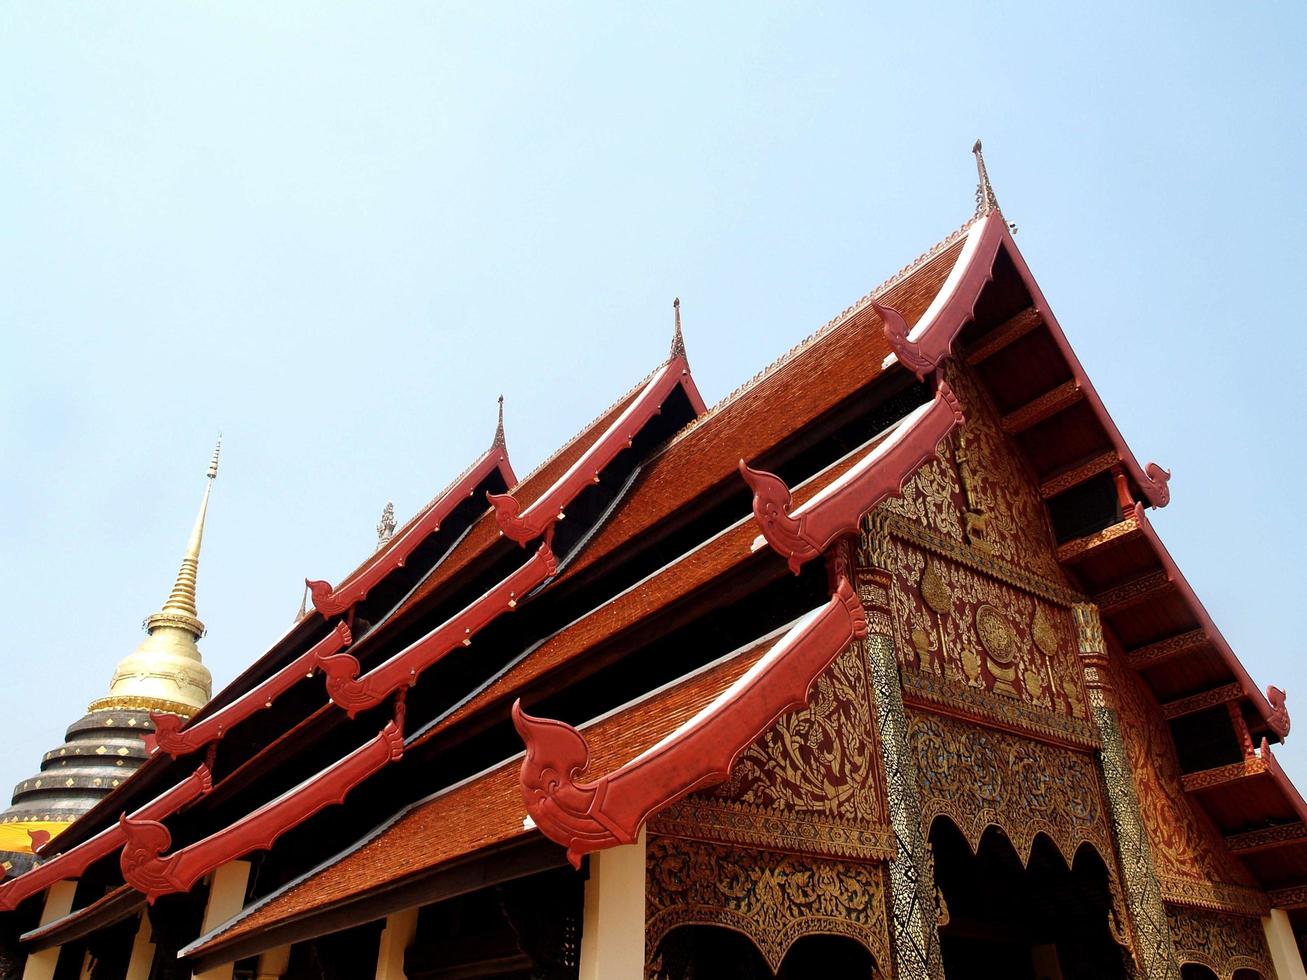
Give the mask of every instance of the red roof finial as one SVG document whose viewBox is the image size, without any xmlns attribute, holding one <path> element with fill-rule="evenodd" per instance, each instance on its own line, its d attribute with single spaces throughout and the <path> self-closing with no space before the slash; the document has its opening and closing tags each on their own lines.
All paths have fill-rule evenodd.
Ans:
<svg viewBox="0 0 1307 980">
<path fill-rule="evenodd" d="M 973 146 L 972 151 L 975 156 L 978 170 L 978 184 L 976 194 L 976 218 L 981 217 L 993 211 L 1000 210 L 984 162 L 981 140 L 977 139 Z"/>
<path fill-rule="evenodd" d="M 673 305 L 674 309 L 674 334 L 671 346 L 670 358 L 684 357 L 686 352 L 681 327 L 680 300 L 678 296 L 674 301 Z"/>
</svg>

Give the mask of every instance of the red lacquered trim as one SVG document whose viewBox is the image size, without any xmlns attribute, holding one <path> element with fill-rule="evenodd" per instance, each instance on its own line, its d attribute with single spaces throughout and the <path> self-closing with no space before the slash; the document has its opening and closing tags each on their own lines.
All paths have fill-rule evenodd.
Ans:
<svg viewBox="0 0 1307 980">
<path fill-rule="evenodd" d="M 621 451 L 629 447 L 637 434 L 661 409 L 661 405 L 677 386 L 683 387 L 697 414 L 704 414 L 706 407 L 692 380 L 686 358 L 682 355 L 673 358 L 651 378 L 640 393 L 609 427 L 566 472 L 535 501 L 519 513 L 519 502 L 510 494 L 486 494 L 493 507 L 502 533 L 522 546 L 537 538 L 552 521 L 564 519 L 564 510 L 585 486 L 599 481 L 601 473 Z"/>
<path fill-rule="evenodd" d="M 893 308 L 873 301 L 872 305 L 881 316 L 885 335 L 900 362 L 922 380 L 938 368 L 949 355 L 954 342 L 965 325 L 973 318 L 975 306 L 986 283 L 992 278 L 994 261 L 1005 228 L 1001 216 L 995 212 L 981 219 L 969 232 L 961 253 L 937 295 L 915 326 L 909 328 L 901 315 Z"/>
<path fill-rule="evenodd" d="M 112 824 L 97 835 L 0 886 L 0 911 L 10 911 L 27 898 L 62 880 L 77 878 L 93 863 L 111 854 L 125 843 L 125 836 L 118 824 Z M 210 770 L 202 764 L 189 776 L 133 813 L 132 819 L 157 821 L 165 818 L 209 791 L 212 786 Z"/>
<path fill-rule="evenodd" d="M 1010 258 L 1036 309 L 1071 370 L 1072 375 L 1130 476 L 1151 506 L 1165 507 L 1171 498 L 1168 483 L 1172 473 L 1151 462 L 1143 469 L 1126 443 L 1085 372 L 1050 308 L 1022 255 L 1017 248 L 1005 224 L 1000 218 L 997 225 Z"/>
<path fill-rule="evenodd" d="M 1284 693 L 1277 688 L 1269 688 L 1268 692 L 1278 702 L 1273 704 L 1258 688 L 1210 616 L 1147 518 L 1144 506 L 1136 503 L 1134 516 L 1144 536 L 1151 546 L 1170 582 L 1198 623 L 1198 628 L 1206 632 L 1209 642 L 1215 649 L 1269 728 L 1282 740 L 1290 730 L 1290 721 Z"/>
<path fill-rule="evenodd" d="M 144 736 L 148 752 L 161 750 L 176 758 L 220 739 L 233 727 L 259 710 L 272 707 L 273 702 L 305 676 L 311 676 L 319 660 L 336 653 L 352 642 L 351 630 L 341 621 L 335 628 L 309 650 L 281 669 L 274 675 L 233 702 L 193 725 L 183 728 L 183 720 L 176 715 L 151 711 L 151 719 L 155 726 L 155 732 Z"/>
<path fill-rule="evenodd" d="M 122 815 L 118 823 L 126 843 L 119 860 L 125 881 L 153 902 L 162 895 L 188 891 L 200 877 L 227 862 L 254 851 L 269 849 L 278 837 L 327 806 L 341 803 L 355 786 L 403 754 L 403 735 L 399 724 L 392 719 L 377 736 L 336 763 L 233 824 L 197 842 L 168 855 L 160 856 L 171 845 L 171 834 L 159 820 Z"/>
<path fill-rule="evenodd" d="M 547 532 L 544 540 L 531 558 L 506 578 L 436 629 L 360 678 L 358 660 L 349 653 L 318 657 L 316 664 L 327 675 L 326 687 L 332 701 L 352 717 L 360 711 L 376 705 L 398 688 L 414 685 L 422 672 L 462 645 L 469 645 L 474 635 L 502 613 L 514 609 L 521 598 L 556 572 L 557 565 L 550 546 L 551 532 Z"/>
<path fill-rule="evenodd" d="M 647 751 L 594 782 L 577 782 L 589 763 L 589 748 L 581 733 L 563 722 L 530 717 L 516 701 L 512 710 L 515 724 L 527 747 L 520 775 L 522 796 L 531 819 L 545 835 L 568 849 L 568 859 L 578 868 L 582 854 L 635 840 L 642 823 L 652 814 L 698 788 L 725 779 L 738 755 L 785 712 L 804 705 L 815 679 L 854 639 L 867 635 L 864 611 L 847 580 L 842 577 L 829 603 L 803 617 L 749 671 L 689 721 Z"/>
<path fill-rule="evenodd" d="M 412 553 L 429 535 L 438 531 L 441 524 L 463 499 L 474 493 L 476 487 L 497 469 L 502 473 L 506 486 L 514 486 L 517 482 L 504 446 L 497 443 L 484 453 L 464 476 L 416 521 L 379 551 L 360 568 L 335 588 L 323 580 L 306 580 L 316 610 L 326 616 L 341 614 L 367 597 L 368 592 L 395 570 L 403 566 Z"/>
<path fill-rule="evenodd" d="M 898 494 L 917 469 L 935 456 L 937 444 L 964 420 L 961 407 L 948 385 L 940 379 L 933 401 L 916 409 L 890 435 L 836 481 L 791 513 L 791 491 L 777 475 L 750 468 L 741 460 L 738 468 L 754 493 L 753 512 L 767 543 L 786 559 L 791 570 L 798 575 L 803 563 L 823 553 L 839 536 L 856 531 L 863 516 L 888 497 Z"/>
</svg>

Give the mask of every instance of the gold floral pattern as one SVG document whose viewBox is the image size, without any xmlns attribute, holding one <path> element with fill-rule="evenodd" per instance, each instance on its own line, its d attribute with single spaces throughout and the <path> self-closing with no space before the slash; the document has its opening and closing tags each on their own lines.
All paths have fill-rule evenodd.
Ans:
<svg viewBox="0 0 1307 980">
<path fill-rule="evenodd" d="M 1273 980 L 1277 975 L 1270 957 L 1260 920 L 1256 918 L 1168 905 L 1167 910 L 1168 924 L 1175 943 L 1179 962 L 1199 964 L 1213 971 L 1220 980 L 1231 980 L 1237 970 L 1253 970 L 1267 980 Z"/>
<path fill-rule="evenodd" d="M 928 833 L 934 818 L 945 815 L 955 824 L 975 850 L 986 828 L 996 826 L 1006 834 L 1023 861 L 1028 860 L 1037 834 L 1047 835 L 1070 865 L 1081 843 L 1092 844 L 1110 868 L 1115 865 L 1095 760 L 1090 755 L 965 723 L 955 719 L 912 711 L 909 715 L 909 739 L 915 759 L 922 809 L 923 831 Z"/>
<path fill-rule="evenodd" d="M 650 839 L 646 853 L 646 955 L 651 964 L 657 957 L 659 945 L 669 931 L 684 924 L 715 925 L 733 929 L 751 938 L 774 972 L 793 943 L 807 934 L 832 934 L 850 937 L 867 948 L 880 968 L 887 972 L 891 961 L 882 866 L 727 847 L 682 839 L 657 837 Z"/>
</svg>

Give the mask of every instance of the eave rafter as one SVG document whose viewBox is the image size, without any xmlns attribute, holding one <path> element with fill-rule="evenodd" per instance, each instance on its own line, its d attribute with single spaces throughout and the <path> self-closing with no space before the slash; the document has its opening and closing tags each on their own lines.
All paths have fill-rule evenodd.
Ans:
<svg viewBox="0 0 1307 980">
<path fill-rule="evenodd" d="M 978 365 L 1044 325 L 1043 317 L 1034 307 L 1028 307 L 988 333 L 984 338 L 972 346 L 965 354 L 965 362 L 973 367 Z"/>
<path fill-rule="evenodd" d="M 1026 431 L 1050 419 L 1083 400 L 1084 392 L 1074 379 L 1057 386 L 1004 416 L 999 423 L 1006 434 L 1013 435 Z"/>
<path fill-rule="evenodd" d="M 677 353 L 655 373 L 621 414 L 566 472 L 537 499 L 524 509 L 511 493 L 487 495 L 503 535 L 523 546 L 539 537 L 553 521 L 565 519 L 565 509 L 586 486 L 600 481 L 602 472 L 620 452 L 630 447 L 639 431 L 661 411 L 661 406 L 674 389 L 682 387 L 697 415 L 703 415 L 706 407 L 691 377 L 687 359 L 682 351 Z"/>
<path fill-rule="evenodd" d="M 1136 670 L 1143 670 L 1188 654 L 1207 646 L 1211 640 L 1206 631 L 1200 628 L 1173 635 L 1155 642 L 1128 650 L 1125 655 L 1127 665 Z"/>
<path fill-rule="evenodd" d="M 1163 718 L 1170 721 L 1216 707 L 1240 701 L 1244 696 L 1243 688 L 1237 683 L 1233 682 L 1212 689 L 1161 704 Z"/>
<path fill-rule="evenodd" d="M 1198 793 L 1223 787 L 1235 783 L 1265 775 L 1268 770 L 1266 761 L 1261 756 L 1253 755 L 1234 763 L 1182 775 L 1182 786 L 1187 793 Z"/>
<path fill-rule="evenodd" d="M 803 705 L 817 676 L 855 639 L 866 635 L 865 613 L 847 580 L 841 578 L 829 602 L 800 619 L 751 669 L 699 713 L 653 747 L 594 782 L 577 781 L 589 765 L 590 751 L 583 735 L 567 723 L 531 717 L 522 710 L 520 700 L 513 707 L 513 720 L 527 747 L 519 779 L 529 817 L 544 834 L 567 849 L 569 860 L 577 867 L 583 854 L 634 840 L 647 817 L 696 789 L 725 779 L 736 757 L 783 713 Z"/>
<path fill-rule="evenodd" d="M 126 840 L 120 825 L 112 824 L 95 836 L 39 865 L 22 875 L 0 884 L 0 912 L 13 910 L 23 901 L 59 881 L 77 878 L 92 864 L 122 847 Z M 170 816 L 208 792 L 213 787 L 208 766 L 202 765 L 183 780 L 134 812 L 131 819 L 146 821 L 158 821 Z"/>
<path fill-rule="evenodd" d="M 369 742 L 271 802 L 209 836 L 167 855 L 162 854 L 171 844 L 171 834 L 159 820 L 147 817 L 123 815 L 118 822 L 125 844 L 119 861 L 124 880 L 146 896 L 151 905 L 160 896 L 189 890 L 199 878 L 220 865 L 254 851 L 269 849 L 278 837 L 329 805 L 340 804 L 354 787 L 386 765 L 403 757 L 403 703 L 398 701 L 394 718 Z"/>
<path fill-rule="evenodd" d="M 797 575 L 803 563 L 819 555 L 843 535 L 855 532 L 863 516 L 888 497 L 898 494 L 920 466 L 934 457 L 938 443 L 963 421 L 961 406 L 946 383 L 940 380 L 933 400 L 915 410 L 884 440 L 842 476 L 803 505 L 791 511 L 792 492 L 778 476 L 739 463 L 740 473 L 753 491 L 753 514 L 763 533 L 753 544 L 753 551 L 762 547 L 764 541 L 785 558 Z"/>
<path fill-rule="evenodd" d="M 415 684 L 421 673 L 461 646 L 468 646 L 479 631 L 503 613 L 514 610 L 521 598 L 555 574 L 557 566 L 551 547 L 552 529 L 547 527 L 543 540 L 531 558 L 507 577 L 437 628 L 360 678 L 360 662 L 352 655 L 344 653 L 318 657 L 316 664 L 326 675 L 326 687 L 331 700 L 353 717 L 360 711 L 374 706 L 399 689 Z"/>
<path fill-rule="evenodd" d="M 1225 835 L 1225 846 L 1235 855 L 1243 855 L 1271 850 L 1285 846 L 1307 842 L 1307 823 L 1299 820 L 1241 833 Z"/>
<path fill-rule="evenodd" d="M 316 610 L 325 616 L 344 613 L 367 597 L 369 591 L 397 569 L 403 567 L 415 549 L 430 535 L 438 531 L 441 525 L 462 501 L 475 493 L 476 488 L 498 469 L 507 487 L 517 483 L 502 438 L 502 405 L 501 401 L 501 422 L 494 443 L 446 492 L 414 522 L 393 538 L 372 558 L 334 589 L 326 580 L 305 580 Z"/>
<path fill-rule="evenodd" d="M 1058 472 L 1042 482 L 1040 486 L 1041 499 L 1048 500 L 1101 473 L 1110 471 L 1119 464 L 1119 458 L 1116 452 L 1110 451 L 1096 455 L 1085 461 Z"/>
<path fill-rule="evenodd" d="M 322 640 L 271 677 L 236 700 L 194 724 L 183 727 L 184 723 L 178 716 L 166 713 L 150 712 L 156 731 L 146 736 L 147 752 L 163 751 L 176 758 L 219 740 L 232 728 L 260 710 L 271 708 L 276 699 L 305 677 L 311 677 L 319 661 L 338 653 L 352 642 L 352 635 L 348 626 L 341 621 Z"/>
<path fill-rule="evenodd" d="M 1076 563 L 1096 555 L 1102 551 L 1128 541 L 1137 539 L 1142 536 L 1143 504 L 1137 504 L 1135 512 L 1125 517 L 1122 521 L 1089 535 L 1066 542 L 1058 547 L 1057 558 L 1060 563 Z"/>
<path fill-rule="evenodd" d="M 1104 616 L 1113 616 L 1124 612 L 1140 604 L 1152 601 L 1172 587 L 1171 578 L 1165 570 L 1156 570 L 1137 577 L 1102 591 L 1093 596 L 1093 600 Z"/>
</svg>

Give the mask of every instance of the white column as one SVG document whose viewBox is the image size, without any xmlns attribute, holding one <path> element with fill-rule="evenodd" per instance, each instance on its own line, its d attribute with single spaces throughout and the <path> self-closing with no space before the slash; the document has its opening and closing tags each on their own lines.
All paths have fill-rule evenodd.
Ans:
<svg viewBox="0 0 1307 980">
<path fill-rule="evenodd" d="M 256 980 L 280 980 L 288 969 L 291 947 L 288 945 L 267 951 L 260 955 L 256 973 Z"/>
<path fill-rule="evenodd" d="M 1273 964 L 1279 980 L 1307 980 L 1307 973 L 1286 911 L 1282 909 L 1272 909 L 1270 915 L 1262 919 L 1262 922 Z"/>
<path fill-rule="evenodd" d="M 71 912 L 77 881 L 61 881 L 54 884 L 47 890 L 44 908 L 39 922 L 40 926 L 45 926 L 65 916 Z M 30 954 L 27 958 L 22 980 L 52 980 L 58 962 L 60 947 L 54 947 Z"/>
<path fill-rule="evenodd" d="M 404 953 L 411 944 L 416 934 L 419 909 L 412 908 L 387 916 L 385 927 L 380 937 L 375 980 L 406 980 L 404 969 Z"/>
<path fill-rule="evenodd" d="M 213 872 L 201 928 L 201 935 L 205 935 L 238 913 L 243 907 L 251 865 L 248 861 L 236 860 L 223 865 Z M 234 963 L 226 963 L 193 975 L 196 980 L 232 980 Z"/>
<path fill-rule="evenodd" d="M 133 943 L 125 980 L 148 980 L 154 960 L 155 947 L 152 941 L 152 932 L 148 912 L 142 911 L 140 917 L 140 924 Z"/>
<path fill-rule="evenodd" d="M 643 827 L 635 843 L 592 853 L 589 857 L 589 878 L 585 885 L 583 926 L 580 953 L 580 980 L 643 980 L 645 959 L 645 883 L 646 835 Z"/>
</svg>

